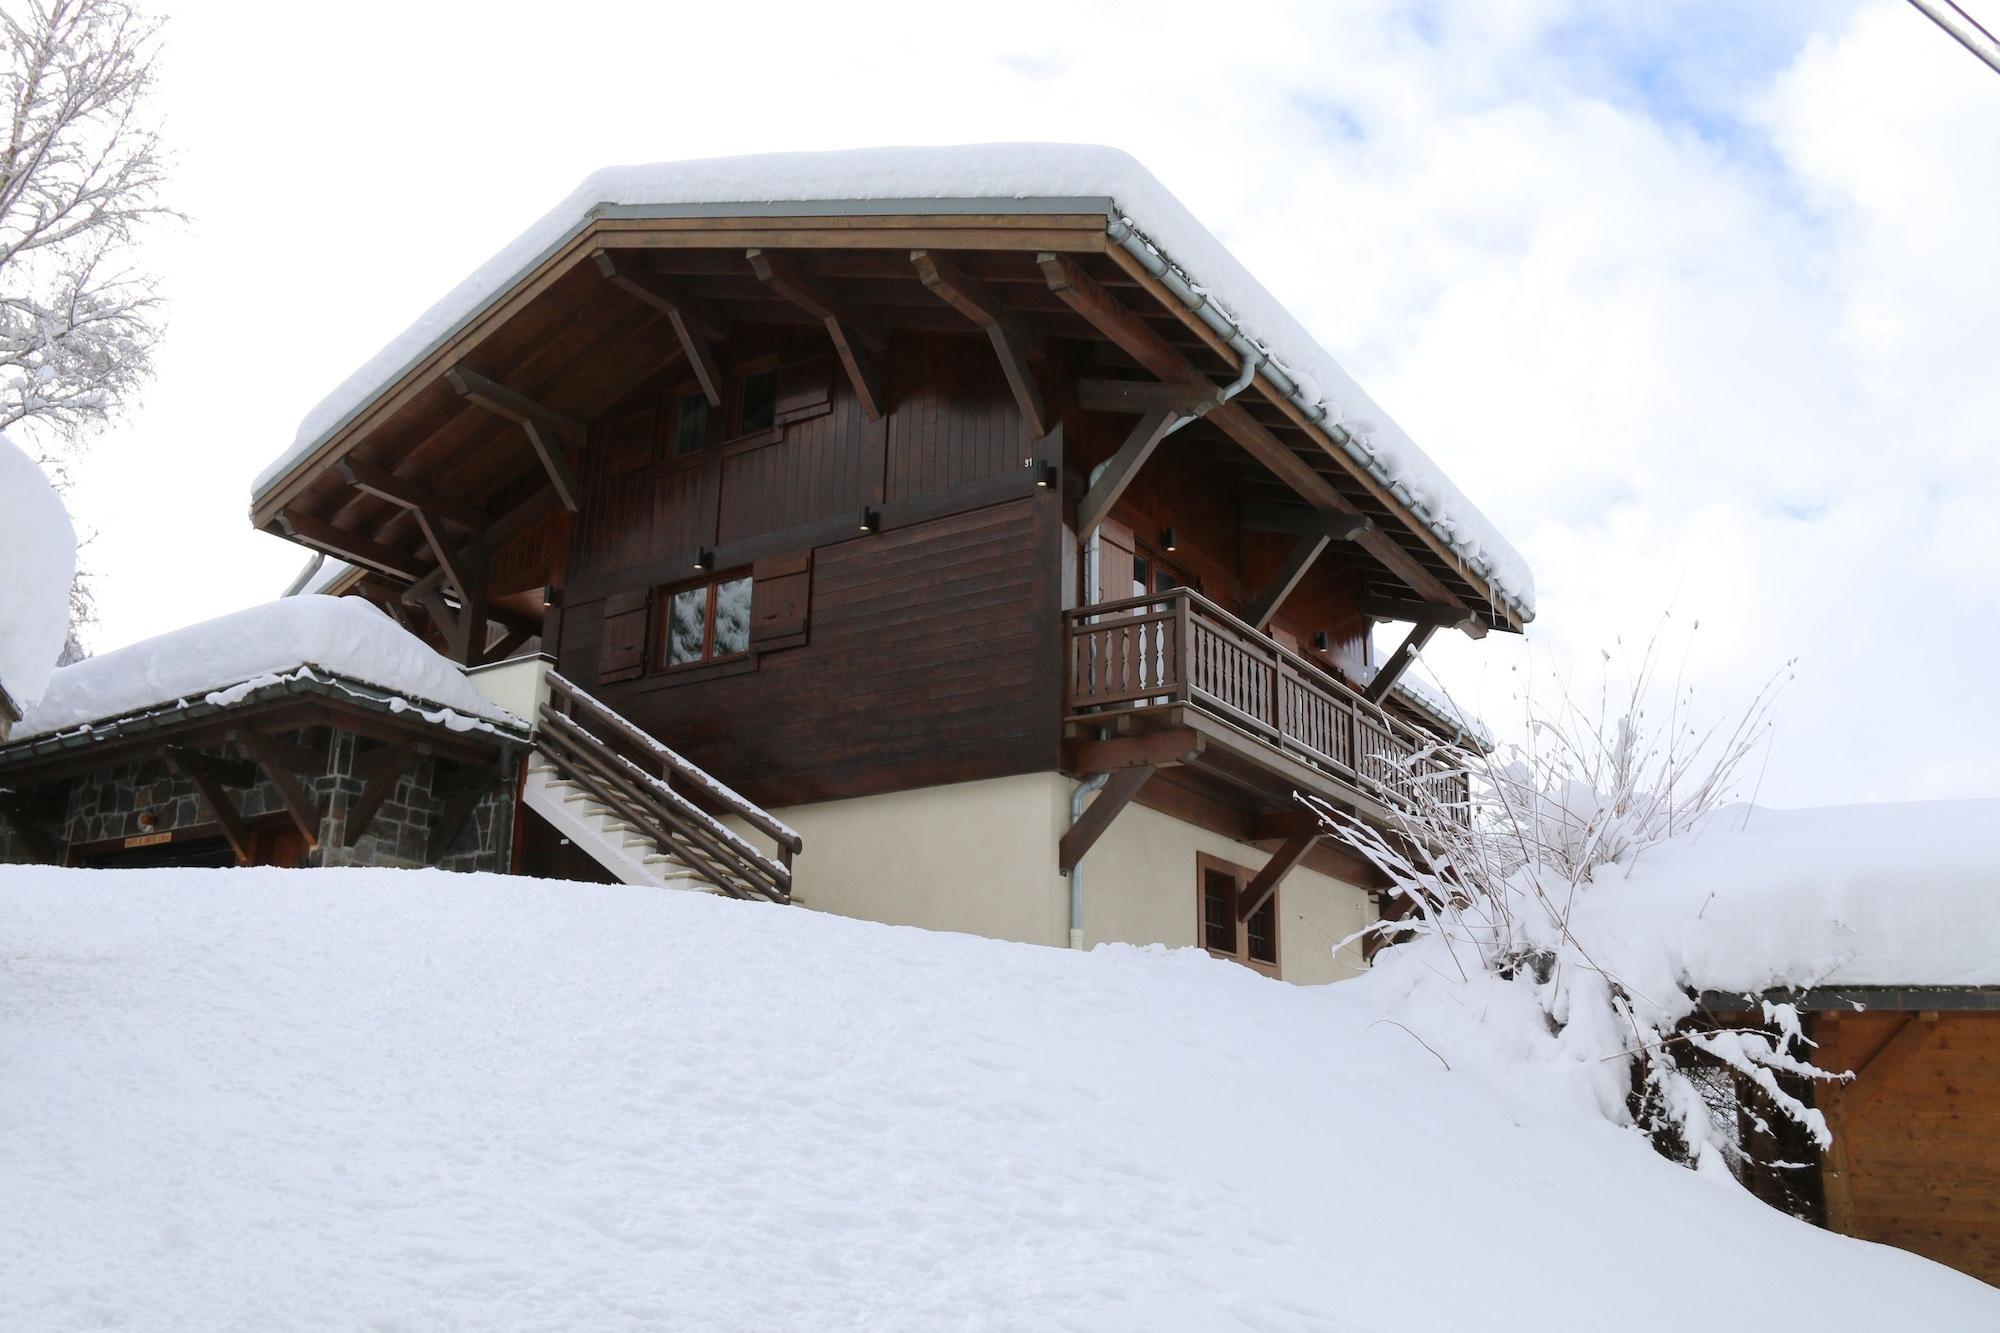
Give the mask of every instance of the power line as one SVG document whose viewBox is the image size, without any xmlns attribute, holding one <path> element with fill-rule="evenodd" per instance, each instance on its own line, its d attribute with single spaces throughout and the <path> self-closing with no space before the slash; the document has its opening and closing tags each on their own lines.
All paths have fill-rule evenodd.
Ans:
<svg viewBox="0 0 2000 1333">
<path fill-rule="evenodd" d="M 1911 4 L 1996 72 L 2000 72 L 2000 40 L 1996 38 L 1953 0 L 1910 0 Z"/>
</svg>

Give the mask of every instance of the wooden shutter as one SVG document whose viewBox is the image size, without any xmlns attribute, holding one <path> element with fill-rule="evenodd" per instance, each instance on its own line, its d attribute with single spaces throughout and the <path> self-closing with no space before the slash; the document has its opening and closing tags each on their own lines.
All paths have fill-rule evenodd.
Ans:
<svg viewBox="0 0 2000 1333">
<path fill-rule="evenodd" d="M 806 643 L 809 620 L 811 557 L 809 553 L 761 560 L 753 564 L 751 648 L 756 651 L 796 646 Z"/>
<path fill-rule="evenodd" d="M 1133 596 L 1135 544 L 1133 533 L 1128 526 L 1106 519 L 1097 528 L 1098 544 L 1098 602 L 1113 602 Z"/>
<path fill-rule="evenodd" d="M 644 666 L 648 621 L 648 592 L 644 589 L 610 595 L 605 601 L 602 632 L 599 646 L 598 677 L 600 683 L 629 679 L 640 674 Z"/>
</svg>

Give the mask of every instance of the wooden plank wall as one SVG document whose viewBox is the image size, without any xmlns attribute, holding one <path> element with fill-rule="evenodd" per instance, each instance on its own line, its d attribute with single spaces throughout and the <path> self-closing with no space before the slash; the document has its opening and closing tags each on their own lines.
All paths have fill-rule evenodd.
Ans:
<svg viewBox="0 0 2000 1333">
<path fill-rule="evenodd" d="M 1824 1164 L 1828 1225 L 1834 1230 L 1914 1251 L 1992 1283 L 2000 1283 L 2000 1014 L 1946 1013 L 1933 1016 L 1880 1012 L 1814 1015 L 1811 1035 L 1822 1045 L 1817 1058 L 1823 1069 L 1861 1071 L 1851 1085 L 1817 1088 L 1816 1099 L 1835 1137 Z"/>
<path fill-rule="evenodd" d="M 1057 768 L 1060 708 L 1054 500 L 1030 497 L 816 550 L 808 643 L 762 655 L 754 671 L 684 682 L 658 673 L 602 688 L 605 701 L 764 805 L 785 805 Z M 580 682 L 593 683 L 601 616 L 574 607 L 565 614 L 560 669 Z"/>
</svg>

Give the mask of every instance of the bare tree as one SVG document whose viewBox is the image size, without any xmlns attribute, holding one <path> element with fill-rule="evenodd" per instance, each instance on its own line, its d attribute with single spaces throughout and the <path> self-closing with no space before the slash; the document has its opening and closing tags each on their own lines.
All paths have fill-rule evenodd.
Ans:
<svg viewBox="0 0 2000 1333">
<path fill-rule="evenodd" d="M 29 0 L 0 7 L 0 39 L 5 41 L 5 146 L 0 152 L 0 429 L 25 425 L 43 464 L 60 486 L 85 431 L 112 418 L 150 377 L 162 312 L 153 277 L 132 265 L 133 242 L 145 225 L 175 215 L 160 200 L 166 172 L 158 133 L 148 115 L 159 23 L 122 0 Z"/>
</svg>

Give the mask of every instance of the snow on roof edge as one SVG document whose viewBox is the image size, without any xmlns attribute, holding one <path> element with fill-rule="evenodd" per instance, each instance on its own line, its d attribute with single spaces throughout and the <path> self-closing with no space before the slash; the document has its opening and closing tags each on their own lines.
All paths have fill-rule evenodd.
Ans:
<svg viewBox="0 0 2000 1333">
<path fill-rule="evenodd" d="M 403 376 L 601 215 L 662 216 L 667 209 L 709 211 L 723 206 L 780 214 L 840 202 L 849 210 L 892 212 L 893 205 L 923 202 L 931 210 L 1005 201 L 1016 210 L 1033 200 L 1064 205 L 1103 199 L 1199 292 L 1212 298 L 1244 335 L 1266 349 L 1330 425 L 1353 438 L 1348 451 L 1527 620 L 1534 612 L 1534 580 L 1525 560 L 1445 474 L 1187 208 L 1129 153 L 1101 146 L 1020 143 L 771 154 L 608 168 L 592 174 L 565 200 L 466 278 L 326 397 L 302 422 L 294 442 L 253 483 L 253 501 L 350 423 L 387 386 Z"/>
</svg>

